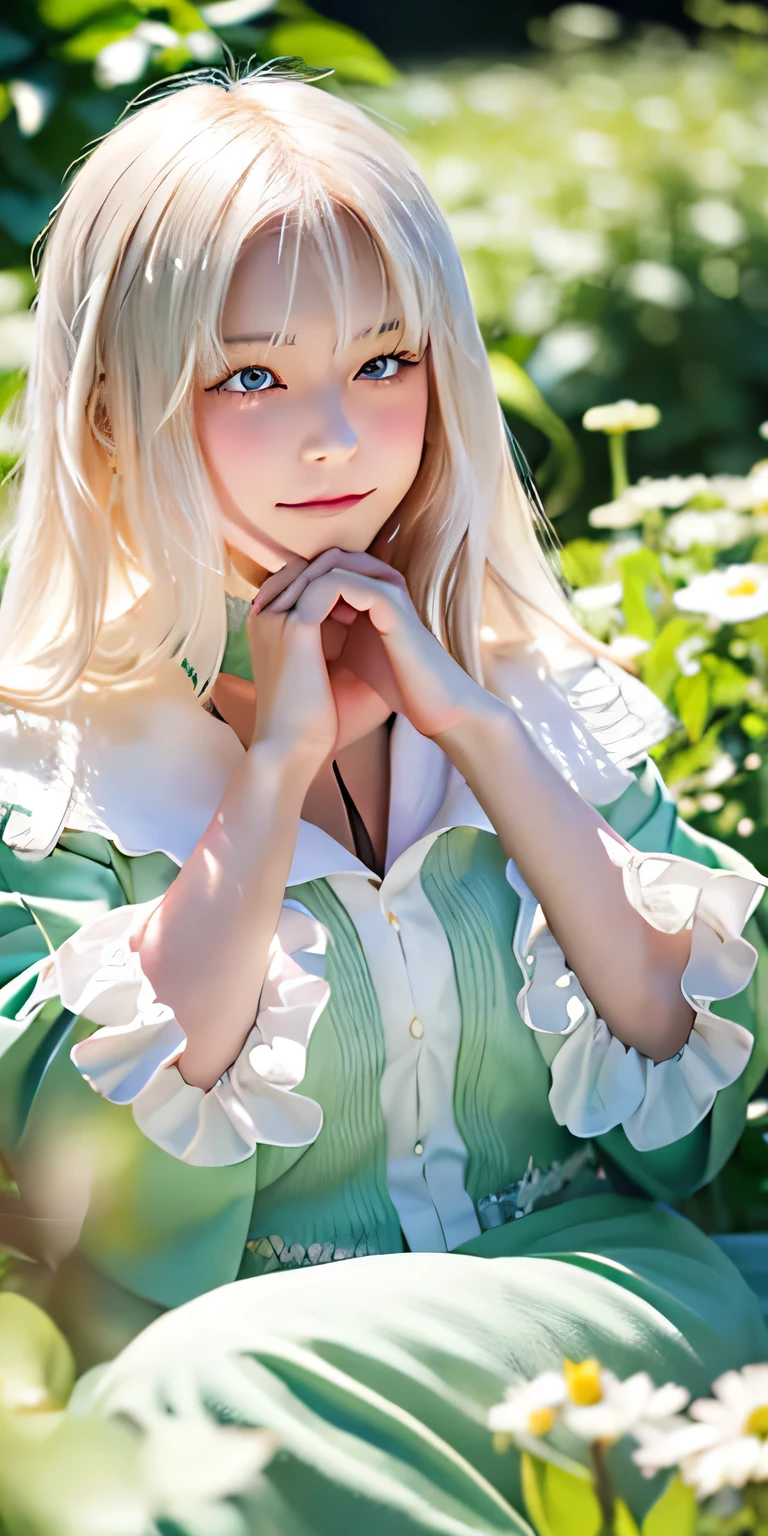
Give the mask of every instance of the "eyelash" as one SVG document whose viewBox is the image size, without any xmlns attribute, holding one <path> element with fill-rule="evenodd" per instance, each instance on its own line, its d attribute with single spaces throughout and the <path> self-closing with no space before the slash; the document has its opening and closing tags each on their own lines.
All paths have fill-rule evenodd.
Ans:
<svg viewBox="0 0 768 1536">
<path fill-rule="evenodd" d="M 242 399 L 251 396 L 273 392 L 274 388 L 286 389 L 287 387 L 273 369 L 267 368 L 260 365 L 248 365 L 244 368 L 238 369 L 216 384 L 208 388 L 207 392 L 215 391 L 217 394 L 226 393 Z M 225 385 L 240 375 L 251 371 L 257 371 L 270 374 L 277 381 L 275 385 L 256 390 L 225 390 Z M 420 360 L 405 352 L 380 353 L 363 364 L 361 369 L 382 359 L 392 358 L 406 366 L 415 366 Z M 369 379 L 374 384 L 390 384 L 397 375 L 381 379 Z"/>
</svg>

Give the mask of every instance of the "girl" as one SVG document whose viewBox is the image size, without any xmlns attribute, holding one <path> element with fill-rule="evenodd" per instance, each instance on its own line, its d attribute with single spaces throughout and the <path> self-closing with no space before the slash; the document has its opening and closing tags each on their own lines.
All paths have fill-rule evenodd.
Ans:
<svg viewBox="0 0 768 1536">
<path fill-rule="evenodd" d="M 76 175 L 47 232 L 27 402 L 28 444 L 1 620 L 3 1057 L 0 1140 L 24 1196 L 31 1263 L 16 1265 L 11 1282 L 41 1299 L 66 1330 L 83 1366 L 110 1361 L 90 1381 L 89 1408 L 152 1427 L 159 1412 L 271 1426 L 284 1447 L 267 1472 L 276 1530 L 303 1532 L 523 1531 L 517 1459 L 494 1454 L 486 1414 L 512 1378 L 594 1355 L 623 1376 L 640 1367 L 703 1392 L 720 1370 L 765 1356 L 767 1340 L 756 1299 L 714 1244 L 663 1204 L 709 1181 L 733 1149 L 767 1058 L 760 1023 L 763 879 L 742 857 L 684 827 L 647 751 L 675 722 L 575 624 L 520 486 L 456 248 L 411 158 L 366 114 L 281 68 L 236 81 L 209 72 L 140 107 L 98 146 Z M 655 1493 L 625 1473 L 637 1509 Z"/>
</svg>

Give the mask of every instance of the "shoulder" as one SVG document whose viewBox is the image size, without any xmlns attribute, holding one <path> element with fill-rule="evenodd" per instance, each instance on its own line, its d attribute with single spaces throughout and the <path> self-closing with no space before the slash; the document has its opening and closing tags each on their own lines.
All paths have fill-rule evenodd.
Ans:
<svg viewBox="0 0 768 1536">
<path fill-rule="evenodd" d="M 182 864 L 209 821 L 244 750 L 232 732 L 200 705 L 182 668 L 169 663 L 140 683 L 88 691 L 80 686 L 59 704 L 30 711 L 0 709 L 0 836 L 20 857 L 41 858 L 52 850 L 65 828 L 96 832 L 112 840 L 121 852 L 129 855 L 160 851 Z"/>
<path fill-rule="evenodd" d="M 679 728 L 679 722 L 643 682 L 609 659 L 596 656 L 574 642 L 555 640 L 488 649 L 484 661 L 487 687 L 513 707 L 536 742 L 585 798 L 596 804 L 609 804 L 634 783 L 633 767 L 643 762 L 649 750 Z"/>
</svg>

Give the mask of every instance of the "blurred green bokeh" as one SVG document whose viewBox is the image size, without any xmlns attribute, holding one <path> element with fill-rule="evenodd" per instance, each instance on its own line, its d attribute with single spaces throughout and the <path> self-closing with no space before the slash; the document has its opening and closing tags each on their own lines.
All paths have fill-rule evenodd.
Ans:
<svg viewBox="0 0 768 1536">
<path fill-rule="evenodd" d="M 768 410 L 768 6 L 689 0 L 687 34 L 659 24 L 627 27 L 613 9 L 569 4 L 530 21 L 527 48 L 514 57 L 407 66 L 407 39 L 396 69 L 366 37 L 295 0 L 172 0 L 5 0 L 0 27 L 0 469 L 11 469 L 19 447 L 10 407 L 21 389 L 32 336 L 30 248 L 62 194 L 68 169 L 146 84 L 180 71 L 222 64 L 226 47 L 237 61 L 298 55 L 308 66 L 336 71 L 317 84 L 375 111 L 411 150 L 447 216 L 462 255 L 502 405 L 532 464 L 564 545 L 562 566 L 582 622 L 632 666 L 680 719 L 679 732 L 654 752 L 684 816 L 701 830 L 732 844 L 768 874 L 768 470 L 753 467 L 768 451 L 758 432 Z M 724 1174 L 684 1207 L 707 1230 L 720 1233 L 759 1231 L 766 1226 L 768 1095 L 754 1102 L 747 1132 Z M 0 1536 L 78 1536 L 81 1506 L 54 1516 L 23 1501 L 12 1509 L 15 1468 L 28 1469 L 15 1439 L 0 1422 Z M 583 430 L 582 413 L 598 404 L 628 399 L 654 403 L 662 411 L 659 426 L 629 438 L 630 487 L 623 492 L 601 433 Z M 759 614 L 684 608 L 696 580 L 719 572 L 741 599 L 766 594 Z M 136 1486 L 133 1445 L 99 1446 L 106 1486 Z M 51 1434 L 48 1454 L 78 1463 L 79 1450 Z M 162 1489 L 153 1507 L 168 1508 L 174 1490 Z M 731 575 L 746 562 L 756 575 Z"/>
</svg>

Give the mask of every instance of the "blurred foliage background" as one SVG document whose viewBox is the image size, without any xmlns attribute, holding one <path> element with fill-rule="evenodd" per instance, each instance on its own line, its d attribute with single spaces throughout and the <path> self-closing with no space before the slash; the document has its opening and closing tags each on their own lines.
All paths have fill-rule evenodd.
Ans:
<svg viewBox="0 0 768 1536">
<path fill-rule="evenodd" d="M 534 0 L 468 6 L 460 0 L 319 0 L 321 12 L 298 0 L 170 0 L 5 0 L 0 21 L 0 470 L 11 472 L 20 448 L 13 408 L 22 387 L 34 327 L 30 248 L 62 194 L 68 170 L 145 85 L 184 70 L 222 64 L 225 48 L 238 60 L 291 56 L 335 72 L 318 84 L 378 113 L 415 156 L 450 223 L 465 265 L 503 408 L 531 464 L 560 539 L 563 573 L 580 620 L 659 695 L 680 724 L 654 752 L 683 817 L 768 870 L 768 87 L 768 7 L 746 0 L 631 0 L 613 7 Z M 96 1526 L 81 1500 L 86 1477 L 62 1477 L 60 1466 L 85 1467 L 112 1508 L 114 1488 L 125 1489 L 126 1532 L 187 1516 L 191 1471 L 188 1448 L 167 1446 L 162 1471 L 137 1463 L 138 1448 L 59 1421 L 72 1374 L 65 1342 L 50 1339 L 46 1320 L 7 1293 L 0 1302 L 0 1536 L 76 1536 Z M 768 1081 L 753 1100 L 742 1142 L 722 1175 L 682 1208 L 727 1246 L 766 1226 Z M 8 1426 L 7 1412 L 33 1405 L 49 1414 L 52 1431 L 41 1447 Z M 20 1195 L 0 1157 L 0 1247 L 22 1256 L 7 1232 Z M 238 1445 L 230 1491 L 255 1476 L 269 1447 Z M 222 1446 L 200 1446 L 199 1469 L 221 1464 Z M 199 1474 L 190 1484 L 198 1501 L 218 1496 Z M 768 900 L 756 913 L 768 936 Z"/>
</svg>

